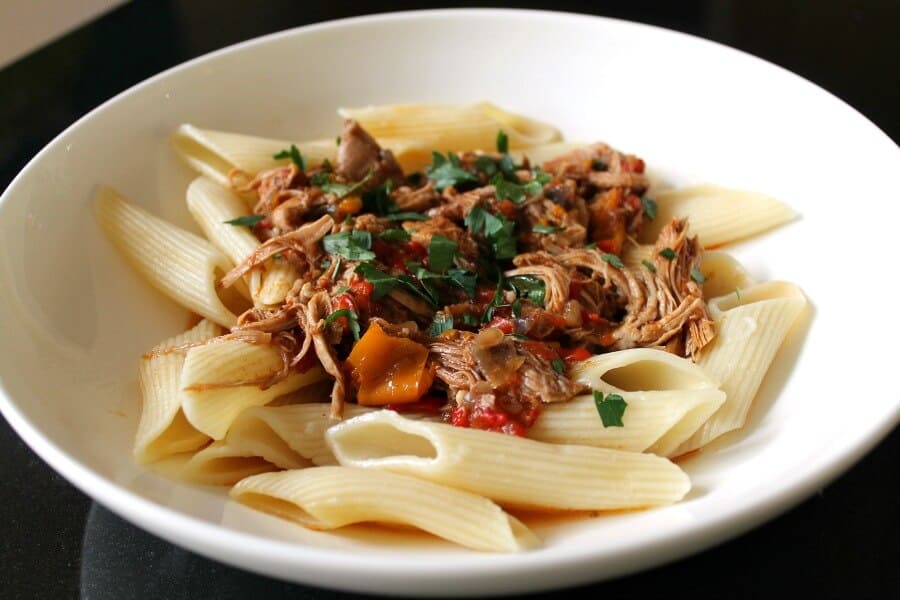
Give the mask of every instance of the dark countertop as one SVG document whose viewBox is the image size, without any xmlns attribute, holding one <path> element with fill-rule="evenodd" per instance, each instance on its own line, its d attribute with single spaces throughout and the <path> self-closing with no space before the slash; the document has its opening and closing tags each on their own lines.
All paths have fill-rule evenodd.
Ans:
<svg viewBox="0 0 900 600">
<path fill-rule="evenodd" d="M 136 0 L 0 70 L 0 186 L 4 187 L 35 153 L 74 120 L 118 92 L 169 67 L 212 50 L 263 34 L 338 17 L 442 4 L 406 2 L 351 2 L 344 0 L 309 5 L 289 0 L 247 3 L 227 0 L 140 1 Z M 226 567 L 169 544 L 126 523 L 86 497 L 50 469 L 0 419 L 0 476 L 4 484 L 0 489 L 0 598 L 241 598 L 252 595 L 270 598 L 337 598 L 349 595 L 287 584 Z M 900 510 L 900 430 L 896 430 L 844 476 L 790 512 L 741 537 L 693 557 L 634 576 L 574 590 L 585 596 L 688 594 L 701 598 L 800 594 L 823 598 L 900 598 Z M 736 47 L 795 71 L 852 104 L 895 140 L 900 140 L 900 4 L 895 0 L 807 2 L 685 0 L 677 3 L 611 2 L 518 2 L 516 6 L 592 13 L 650 23 L 699 35 Z M 834 164 L 844 150 L 837 139 Z M 870 174 L 887 178 L 898 174 Z M 476 1 L 457 5 L 480 6 Z"/>
</svg>

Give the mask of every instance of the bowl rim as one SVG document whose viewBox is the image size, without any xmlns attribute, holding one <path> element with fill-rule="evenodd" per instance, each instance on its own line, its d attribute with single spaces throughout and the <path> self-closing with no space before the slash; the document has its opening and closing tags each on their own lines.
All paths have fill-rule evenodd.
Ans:
<svg viewBox="0 0 900 600">
<path fill-rule="evenodd" d="M 223 527 L 146 498 L 97 473 L 44 436 L 39 426 L 19 411 L 0 374 L 0 412 L 30 448 L 74 486 L 121 517 L 169 541 L 219 561 L 272 576 L 339 589 L 374 592 L 448 594 L 451 590 L 426 589 L 421 586 L 449 576 L 462 585 L 451 593 L 508 593 L 570 586 L 647 569 L 724 542 L 796 505 L 855 464 L 900 422 L 900 397 L 891 409 L 852 431 L 842 442 L 817 455 L 797 478 L 709 515 L 698 521 L 624 540 L 614 553 L 570 551 L 547 555 L 539 551 L 508 555 L 465 554 L 443 563 L 426 554 L 421 561 L 404 562 L 401 573 L 393 557 L 351 553 L 354 578 L 345 578 L 348 552 L 338 549 L 308 546 Z M 482 19 L 501 17 L 552 19 L 560 23 L 604 22 L 607 26 L 648 30 L 652 36 L 705 45 L 719 53 L 732 53 L 744 60 L 757 61 L 839 103 L 892 144 L 892 139 L 873 122 L 832 93 L 785 68 L 738 49 L 705 38 L 644 23 L 572 12 L 502 8 L 468 8 L 399 11 L 344 18 L 287 29 L 236 43 L 182 62 L 123 90 L 77 119 L 51 140 L 18 173 L 0 196 L 0 212 L 26 175 L 71 132 L 111 105 L 179 72 L 189 70 L 206 61 L 285 38 L 361 24 L 454 17 Z M 262 570 L 242 558 L 269 556 L 277 569 Z M 585 570 L 615 556 L 616 564 L 601 573 Z M 557 572 L 557 577 L 541 579 L 534 576 L 538 567 L 541 572 Z M 216 554 L 212 547 L 229 546 L 230 556 Z M 289 568 L 300 577 L 288 575 Z"/>
</svg>

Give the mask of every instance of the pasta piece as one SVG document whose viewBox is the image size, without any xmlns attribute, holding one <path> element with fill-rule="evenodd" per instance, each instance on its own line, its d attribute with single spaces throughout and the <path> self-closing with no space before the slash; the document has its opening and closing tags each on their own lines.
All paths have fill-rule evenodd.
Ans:
<svg viewBox="0 0 900 600">
<path fill-rule="evenodd" d="M 779 200 L 760 193 L 736 190 L 712 185 L 702 185 L 661 192 L 656 195 L 657 213 L 655 220 L 647 225 L 640 237 L 647 241 L 656 239 L 662 227 L 674 218 L 688 218 L 690 235 L 697 235 L 705 248 L 715 247 L 737 241 L 763 232 L 793 220 L 799 216 L 794 210 Z"/>
<path fill-rule="evenodd" d="M 272 306 L 281 304 L 298 278 L 297 270 L 286 260 L 273 259 L 266 262 L 266 269 L 261 275 L 261 286 L 256 297 L 256 303 L 261 306 Z M 261 273 L 257 268 L 250 273 Z"/>
<path fill-rule="evenodd" d="M 390 411 L 379 411 L 350 419 L 332 427 L 326 433 L 326 440 L 341 465 L 385 470 L 415 476 L 488 497 L 505 506 L 540 509 L 575 510 L 637 508 L 670 504 L 682 498 L 691 487 L 687 477 L 675 464 L 654 455 L 575 445 L 556 445 L 495 433 L 451 426 L 447 424 L 405 419 Z"/>
<path fill-rule="evenodd" d="M 512 150 L 509 154 L 516 164 L 521 164 L 524 158 L 528 158 L 530 162 L 531 166 L 538 166 L 549 160 L 554 159 L 570 152 L 576 149 L 585 147 L 588 144 L 569 142 L 563 142 L 559 141 L 535 146 L 530 146 L 526 148 L 517 150 Z"/>
<path fill-rule="evenodd" d="M 721 388 L 727 395 L 726 402 L 700 429 L 678 448 L 675 454 L 679 455 L 701 447 L 722 434 L 742 426 L 761 382 L 792 325 L 806 305 L 806 300 L 799 288 L 791 284 L 782 282 L 767 282 L 752 286 L 739 292 L 711 299 L 709 303 L 710 311 L 716 322 L 717 335 L 710 348 L 702 354 L 699 363 L 708 374 L 721 382 Z"/>
<path fill-rule="evenodd" d="M 200 128 L 184 123 L 176 131 L 173 137 L 173 144 L 176 151 L 186 163 L 198 172 L 224 187 L 230 187 L 229 172 L 238 169 L 252 176 L 264 170 L 288 163 L 290 159 L 274 159 L 275 155 L 291 147 L 292 142 Z M 415 170 L 430 162 L 431 149 L 413 139 L 401 139 L 379 138 L 378 142 L 383 148 L 391 150 L 405 171 Z M 332 162 L 336 161 L 337 147 L 334 137 L 293 143 L 303 157 L 307 167 L 315 166 L 327 160 Z"/>
<path fill-rule="evenodd" d="M 290 448 L 282 437 L 277 434 L 265 421 L 250 413 L 253 409 L 248 409 L 235 420 L 224 439 L 215 442 L 192 457 L 185 465 L 182 475 L 189 480 L 210 485 L 232 485 L 250 475 L 281 469 L 297 469 L 311 466 L 310 462 L 304 459 Z"/>
<path fill-rule="evenodd" d="M 492 151 L 496 148 L 498 131 L 502 129 L 507 134 L 510 149 L 541 145 L 561 140 L 559 131 L 545 123 L 506 111 L 490 103 L 482 102 L 468 105 L 417 104 L 400 104 L 338 109 L 342 117 L 356 119 L 363 128 L 379 141 L 385 138 L 414 139 L 429 149 L 441 151 L 465 151 L 477 149 Z"/>
<path fill-rule="evenodd" d="M 182 124 L 176 131 L 173 137 L 173 144 L 176 151 L 192 168 L 226 188 L 230 186 L 228 175 L 232 169 L 239 169 L 252 176 L 263 170 L 289 163 L 290 159 L 274 159 L 275 155 L 291 146 L 292 142 L 208 129 L 202 129 L 189 124 Z M 294 143 L 309 166 L 314 166 L 326 159 L 333 161 L 336 153 L 336 146 L 333 138 Z"/>
<path fill-rule="evenodd" d="M 703 298 L 710 298 L 730 294 L 753 285 L 754 281 L 738 261 L 725 251 L 704 251 L 700 269 L 705 278 L 703 285 Z"/>
<path fill-rule="evenodd" d="M 649 451 L 666 457 L 700 427 L 725 402 L 725 393 L 719 390 L 717 382 L 691 361 L 661 350 L 644 348 L 626 350 L 599 355 L 578 364 L 571 373 L 572 377 L 605 394 L 613 393 L 621 396 L 627 404 L 622 427 L 603 427 L 592 396 L 576 397 L 571 402 L 547 406 L 528 436 L 544 441 L 581 444 L 635 451 Z"/>
<path fill-rule="evenodd" d="M 322 379 L 325 375 L 319 367 L 301 374 L 293 372 L 284 379 L 263 390 L 259 385 L 282 368 L 282 360 L 278 351 L 273 346 L 253 344 L 238 340 L 225 340 L 193 348 L 187 353 L 180 383 L 185 414 L 192 425 L 215 440 L 223 439 L 229 428 L 240 413 L 248 408 L 267 404 L 278 396 L 291 392 Z"/>
<path fill-rule="evenodd" d="M 205 240 L 152 215 L 128 201 L 111 188 L 104 186 L 98 192 L 95 204 L 98 222 L 110 240 L 134 268 L 154 287 L 188 309 L 225 327 L 236 324 L 236 317 L 223 303 L 216 292 L 216 272 L 228 272 L 233 266 L 226 257 Z"/>
<path fill-rule="evenodd" d="M 295 522 L 312 529 L 327 530 L 362 522 L 408 525 L 475 550 L 513 552 L 539 545 L 539 539 L 522 523 L 486 498 L 417 478 L 380 471 L 331 466 L 257 475 L 241 481 L 230 492 L 231 497 L 247 505 Z"/>
<path fill-rule="evenodd" d="M 184 351 L 176 350 L 165 352 L 166 349 L 194 342 L 201 342 L 220 334 L 219 327 L 205 319 L 188 331 L 168 339 L 153 347 L 149 353 L 140 360 L 139 379 L 143 400 L 143 406 L 133 449 L 134 460 L 140 464 L 154 462 L 171 455 L 195 450 L 209 442 L 209 438 L 192 427 L 186 420 L 182 411 L 178 385 L 184 360 Z"/>
</svg>

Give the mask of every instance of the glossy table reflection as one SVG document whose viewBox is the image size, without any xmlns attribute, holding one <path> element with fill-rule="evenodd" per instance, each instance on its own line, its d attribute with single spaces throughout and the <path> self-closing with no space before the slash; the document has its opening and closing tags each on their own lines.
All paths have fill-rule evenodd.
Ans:
<svg viewBox="0 0 900 600">
<path fill-rule="evenodd" d="M 345 598 L 349 595 L 283 583 L 211 562 L 141 531 L 90 501 L 37 458 L 4 422 L 0 420 L 0 477 L 0 532 L 0 596 L 12 598 L 247 598 Z M 137 1 L 105 16 L 0 71 L 0 185 L 4 186 L 45 143 L 84 113 L 120 91 L 175 64 L 229 44 L 298 25 L 357 14 L 436 6 L 440 3 L 335 1 L 315 4 L 288 1 L 254 2 L 197 0 Z M 583 596 L 688 594 L 700 598 L 801 594 L 822 597 L 900 597 L 900 573 L 895 564 L 900 554 L 900 432 L 895 431 L 848 474 L 795 509 L 747 535 L 688 559 L 637 575 L 568 592 Z M 898 75 L 900 4 L 894 1 L 777 2 L 690 0 L 651 6 L 633 2 L 518 2 L 515 6 L 588 12 L 646 22 L 692 33 L 744 49 L 805 76 L 851 103 L 896 140 L 900 139 L 900 80 Z M 827 137 L 827 123 L 823 123 L 823 143 L 835 144 L 835 163 L 823 166 L 823 178 L 839 171 L 841 152 L 853 152 Z M 864 232 L 834 232 L 844 251 L 851 251 Z M 848 418 L 852 418 L 852 403 L 866 401 L 845 390 L 834 391 L 848 394 Z M 889 187 L 881 201 L 895 201 Z M 895 174 L 864 174 L 890 180 Z"/>
</svg>

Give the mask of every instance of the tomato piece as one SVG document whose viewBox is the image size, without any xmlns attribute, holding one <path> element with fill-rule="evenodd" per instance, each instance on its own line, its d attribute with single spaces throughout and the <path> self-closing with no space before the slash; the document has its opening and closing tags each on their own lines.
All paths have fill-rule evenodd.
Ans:
<svg viewBox="0 0 900 600">
<path fill-rule="evenodd" d="M 492 320 L 487 325 L 487 327 L 495 328 L 507 335 L 514 333 L 514 324 L 509 318 L 501 316 L 494 316 Z"/>
<path fill-rule="evenodd" d="M 592 357 L 594 355 L 583 347 L 578 347 L 576 348 L 560 348 L 558 351 L 561 357 L 565 360 L 571 362 L 576 362 L 586 360 Z"/>
<path fill-rule="evenodd" d="M 369 282 L 363 279 L 356 279 L 350 286 L 350 290 L 356 302 L 363 311 L 370 311 L 370 301 L 374 288 L 374 286 Z"/>
</svg>

